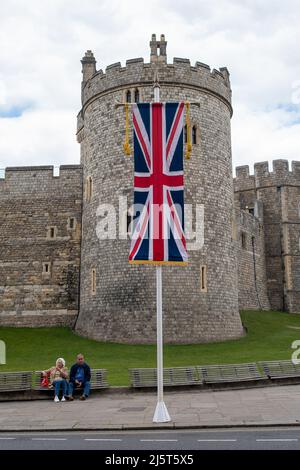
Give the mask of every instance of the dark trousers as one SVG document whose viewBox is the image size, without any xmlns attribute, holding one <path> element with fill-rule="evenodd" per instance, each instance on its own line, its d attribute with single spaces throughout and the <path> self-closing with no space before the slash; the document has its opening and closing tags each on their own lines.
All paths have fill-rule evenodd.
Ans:
<svg viewBox="0 0 300 470">
<path fill-rule="evenodd" d="M 91 385 L 89 381 L 86 381 L 82 383 L 83 395 L 88 396 L 89 396 L 90 391 L 90 387 Z M 73 395 L 73 391 L 76 387 L 77 389 L 77 384 L 74 383 L 76 382 L 69 382 L 69 389 L 68 394 L 72 396 Z"/>
</svg>

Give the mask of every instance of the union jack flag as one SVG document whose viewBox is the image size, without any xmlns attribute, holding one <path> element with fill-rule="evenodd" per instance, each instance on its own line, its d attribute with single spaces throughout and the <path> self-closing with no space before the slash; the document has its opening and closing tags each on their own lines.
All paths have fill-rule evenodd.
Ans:
<svg viewBox="0 0 300 470">
<path fill-rule="evenodd" d="M 183 168 L 183 125 L 184 103 L 140 103 L 132 105 L 132 110 L 134 133 L 134 208 L 132 237 L 129 258 L 130 263 L 182 264 L 187 262 L 186 242 L 184 232 L 184 191 Z"/>
</svg>

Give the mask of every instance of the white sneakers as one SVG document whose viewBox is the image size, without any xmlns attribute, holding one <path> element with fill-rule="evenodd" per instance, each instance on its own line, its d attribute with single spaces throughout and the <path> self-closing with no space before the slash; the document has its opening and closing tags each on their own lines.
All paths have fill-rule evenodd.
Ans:
<svg viewBox="0 0 300 470">
<path fill-rule="evenodd" d="M 58 403 L 60 401 L 58 396 L 55 396 L 54 401 L 56 403 Z M 65 402 L 66 400 L 64 396 L 63 396 L 61 400 L 61 402 Z"/>
</svg>

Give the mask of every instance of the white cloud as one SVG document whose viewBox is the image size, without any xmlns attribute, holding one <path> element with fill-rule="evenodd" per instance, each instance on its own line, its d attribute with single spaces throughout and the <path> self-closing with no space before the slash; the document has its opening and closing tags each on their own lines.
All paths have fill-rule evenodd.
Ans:
<svg viewBox="0 0 300 470">
<path fill-rule="evenodd" d="M 299 94 L 300 66 L 299 55 L 300 29 L 298 25 L 300 14 L 299 0 L 287 0 L 283 3 L 278 0 L 183 0 L 155 0 L 151 2 L 144 0 L 63 0 L 11 0 L 1 5 L 0 29 L 0 115 L 13 108 L 24 108 L 24 114 L 17 118 L 0 118 L 0 167 L 24 164 L 53 164 L 79 162 L 79 148 L 74 136 L 77 113 L 80 107 L 81 58 L 87 48 L 94 51 L 99 69 L 117 61 L 124 63 L 126 59 L 141 56 L 149 60 L 149 41 L 152 33 L 165 33 L 168 43 L 169 63 L 174 56 L 189 57 L 193 64 L 197 59 L 214 67 L 227 66 L 231 74 L 234 114 L 232 123 L 233 159 L 235 164 L 248 163 L 284 156 L 289 159 L 300 159 L 299 129 L 300 105 L 295 99 Z"/>
<path fill-rule="evenodd" d="M 249 164 L 252 171 L 254 162 L 267 161 L 271 162 L 275 159 L 300 160 L 300 147 L 299 143 L 300 127 L 300 119 L 297 124 L 289 125 L 290 119 L 290 114 L 284 110 L 278 109 L 273 112 L 265 112 L 255 111 L 244 105 L 240 105 L 236 110 L 236 114 L 232 121 L 233 138 L 232 144 L 235 157 L 234 163 L 236 166 Z"/>
<path fill-rule="evenodd" d="M 76 143 L 74 114 L 69 111 L 61 109 L 58 114 L 55 110 L 37 110 L 24 112 L 22 116 L 14 119 L 8 118 L 0 119 L 0 133 L 3 137 L 0 142 L 0 167 L 11 166 L 52 165 L 79 163 L 79 145 Z"/>
</svg>

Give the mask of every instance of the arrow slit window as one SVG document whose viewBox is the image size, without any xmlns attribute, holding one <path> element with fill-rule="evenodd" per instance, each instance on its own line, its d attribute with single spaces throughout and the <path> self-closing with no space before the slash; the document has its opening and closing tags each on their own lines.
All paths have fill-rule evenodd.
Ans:
<svg viewBox="0 0 300 470">
<path fill-rule="evenodd" d="M 207 266 L 205 265 L 201 265 L 200 268 L 200 288 L 201 292 L 207 292 Z"/>
<path fill-rule="evenodd" d="M 93 183 L 92 178 L 93 177 L 89 176 L 86 181 L 86 201 L 89 202 L 90 202 L 92 198 L 93 188 Z"/>
<path fill-rule="evenodd" d="M 195 124 L 192 128 L 192 144 L 195 145 L 198 143 L 197 140 L 197 127 Z"/>
<path fill-rule="evenodd" d="M 95 295 L 96 293 L 96 269 L 92 269 L 91 274 L 91 291 L 92 295 Z"/>
</svg>

